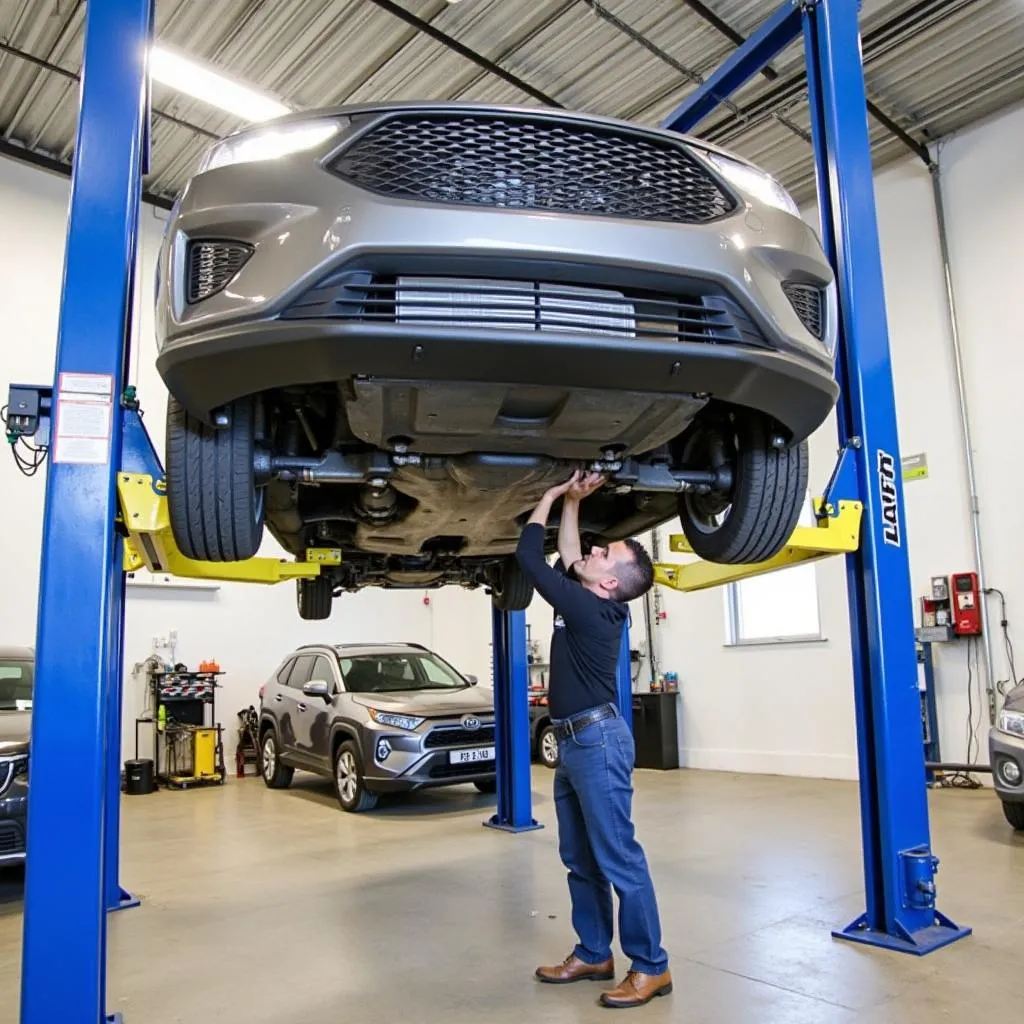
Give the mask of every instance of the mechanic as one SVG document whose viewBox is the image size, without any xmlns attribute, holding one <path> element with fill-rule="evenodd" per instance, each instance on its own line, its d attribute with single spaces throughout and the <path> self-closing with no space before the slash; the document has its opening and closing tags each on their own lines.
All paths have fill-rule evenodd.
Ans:
<svg viewBox="0 0 1024 1024">
<path fill-rule="evenodd" d="M 645 855 L 635 836 L 631 813 L 634 744 L 631 729 L 617 712 L 617 665 L 622 635 L 628 616 L 627 602 L 645 594 L 653 584 L 653 565 L 640 543 L 630 539 L 595 547 L 583 558 L 579 530 L 579 503 L 604 483 L 600 474 L 576 475 L 545 493 L 521 535 L 516 556 L 538 592 L 555 610 L 548 703 L 559 742 L 560 764 L 553 780 L 561 858 L 568 871 L 573 926 L 580 941 L 560 965 L 538 967 L 535 977 L 550 984 L 614 979 L 612 887 L 619 898 L 619 930 L 622 949 L 632 962 L 622 984 L 600 995 L 602 1005 L 615 1008 L 637 1007 L 673 990 L 664 949 L 654 889 Z M 558 538 L 560 566 L 549 567 L 544 554 L 545 527 L 555 500 L 564 496 Z"/>
</svg>

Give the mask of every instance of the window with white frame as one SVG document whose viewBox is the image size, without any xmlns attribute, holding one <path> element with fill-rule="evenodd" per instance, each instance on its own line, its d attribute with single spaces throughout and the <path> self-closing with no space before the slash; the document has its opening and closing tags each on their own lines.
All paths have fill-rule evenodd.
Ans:
<svg viewBox="0 0 1024 1024">
<path fill-rule="evenodd" d="M 731 584 L 726 588 L 725 605 L 727 643 L 733 645 L 822 639 L 816 567 L 811 563 L 750 578 Z M 800 518 L 801 525 L 813 525 L 814 521 L 809 499 Z"/>
</svg>

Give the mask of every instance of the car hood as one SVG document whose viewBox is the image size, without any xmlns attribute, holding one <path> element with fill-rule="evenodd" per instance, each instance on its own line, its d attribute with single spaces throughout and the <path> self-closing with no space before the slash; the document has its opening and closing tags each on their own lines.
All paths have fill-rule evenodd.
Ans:
<svg viewBox="0 0 1024 1024">
<path fill-rule="evenodd" d="M 1024 683 L 1010 690 L 1007 695 L 1004 702 L 1004 708 L 1012 711 L 1024 712 Z"/>
<path fill-rule="evenodd" d="M 16 754 L 27 752 L 29 745 L 31 722 L 31 711 L 0 711 L 0 756 Z"/>
<path fill-rule="evenodd" d="M 400 691 L 385 693 L 361 693 L 352 695 L 352 699 L 360 705 L 397 713 L 415 715 L 421 717 L 446 717 L 470 713 L 492 713 L 494 704 L 492 689 L 484 687 L 471 687 L 449 691 L 436 690 L 424 691 Z"/>
</svg>

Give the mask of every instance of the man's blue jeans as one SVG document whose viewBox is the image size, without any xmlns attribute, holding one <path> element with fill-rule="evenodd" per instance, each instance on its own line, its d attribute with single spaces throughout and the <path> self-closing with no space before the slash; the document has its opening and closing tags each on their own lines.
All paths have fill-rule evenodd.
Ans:
<svg viewBox="0 0 1024 1024">
<path fill-rule="evenodd" d="M 632 732 L 621 717 L 611 717 L 590 725 L 559 742 L 560 764 L 555 775 L 554 792 L 559 832 L 560 856 L 569 873 L 568 878 L 572 907 L 572 923 L 580 941 L 574 954 L 588 964 L 602 963 L 610 958 L 613 929 L 612 887 L 619 898 L 619 930 L 622 949 L 632 962 L 631 970 L 655 976 L 667 970 L 667 954 L 661 946 L 661 931 L 654 889 L 644 853 L 636 839 L 631 818 L 632 786 L 631 777 L 635 759 Z"/>
</svg>

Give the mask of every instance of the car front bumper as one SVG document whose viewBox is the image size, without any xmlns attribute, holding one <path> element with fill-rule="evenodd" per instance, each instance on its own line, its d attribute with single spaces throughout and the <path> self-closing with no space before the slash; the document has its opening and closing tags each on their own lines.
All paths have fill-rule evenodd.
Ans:
<svg viewBox="0 0 1024 1024">
<path fill-rule="evenodd" d="M 160 258 L 156 320 L 160 371 L 172 393 L 202 418 L 234 398 L 286 385 L 317 383 L 362 374 L 394 379 L 472 381 L 672 393 L 704 393 L 769 412 L 801 439 L 823 420 L 837 398 L 832 363 L 837 321 L 833 275 L 812 230 L 796 216 L 749 202 L 715 222 L 695 225 L 408 202 L 367 192 L 328 172 L 306 153 L 266 163 L 219 168 L 192 178 L 171 218 Z M 346 268 L 396 275 L 422 274 L 545 281 L 671 294 L 694 291 L 728 297 L 749 320 L 763 344 L 698 343 L 559 332 L 433 327 L 320 318 L 281 320 L 281 314 L 326 278 Z M 191 305 L 187 300 L 186 260 L 189 241 L 226 238 L 252 246 L 252 254 L 222 291 Z M 824 289 L 825 338 L 820 341 L 806 329 L 781 285 L 795 278 Z M 302 203 L 281 199 L 301 195 Z"/>
<path fill-rule="evenodd" d="M 993 728 L 989 734 L 989 745 L 990 761 L 993 771 L 993 786 L 1002 801 L 1015 803 L 1024 803 L 1024 738 Z M 1015 763 L 1020 771 L 1021 779 L 1015 784 L 1010 783 L 1002 774 L 1002 766 L 1008 762 Z"/>
<path fill-rule="evenodd" d="M 28 786 L 25 777 L 18 777 L 13 780 L 0 797 L 0 867 L 18 864 L 24 862 L 26 854 Z"/>
<path fill-rule="evenodd" d="M 366 783 L 375 792 L 403 791 L 492 780 L 497 772 L 495 758 L 464 764 L 452 764 L 450 756 L 452 751 L 493 750 L 495 745 L 493 721 L 483 720 L 478 738 L 459 732 L 458 738 L 451 741 L 444 734 L 458 729 L 459 722 L 430 722 L 414 733 L 400 733 L 389 727 L 374 726 L 365 730 L 363 751 Z M 387 748 L 382 750 L 382 740 Z"/>
</svg>

